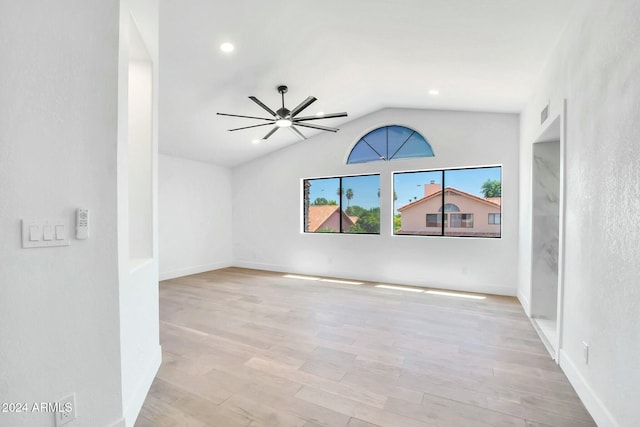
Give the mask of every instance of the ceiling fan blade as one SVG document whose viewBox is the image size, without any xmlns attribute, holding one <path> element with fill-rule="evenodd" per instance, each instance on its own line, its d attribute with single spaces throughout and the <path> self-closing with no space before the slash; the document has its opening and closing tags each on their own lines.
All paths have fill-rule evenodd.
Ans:
<svg viewBox="0 0 640 427">
<path fill-rule="evenodd" d="M 232 129 L 228 129 L 228 131 L 234 131 L 252 128 L 270 125 L 275 123 L 273 122 L 275 121 L 271 120 L 270 123 L 266 123 L 255 125 L 237 128 Z"/>
<path fill-rule="evenodd" d="M 224 113 L 215 113 L 218 115 L 235 117 L 246 118 L 262 120 L 274 121 L 273 120 L 272 118 L 267 118 L 251 116 L 240 115 Z"/>
<path fill-rule="evenodd" d="M 294 122 L 294 126 L 300 126 L 315 129 L 327 131 L 336 132 L 340 129 L 328 127 L 316 125 L 313 125 L 305 123 L 296 122 L 295 124 Z"/>
<path fill-rule="evenodd" d="M 265 140 L 267 139 L 276 132 L 279 128 L 276 126 L 275 126 L 261 139 Z"/>
<path fill-rule="evenodd" d="M 302 140 L 306 140 L 306 137 L 297 129 L 293 126 L 292 126 L 288 128 L 297 136 Z"/>
<path fill-rule="evenodd" d="M 345 112 L 341 112 L 339 113 L 334 113 L 324 114 L 320 116 L 309 116 L 301 117 L 293 119 L 294 122 L 305 121 L 323 119 L 335 118 L 340 117 L 347 117 L 347 113 Z"/>
<path fill-rule="evenodd" d="M 309 96 L 302 102 L 292 110 L 291 109 L 290 117 L 294 117 L 301 112 L 310 105 L 318 99 L 312 96 Z"/>
<path fill-rule="evenodd" d="M 265 110 L 270 114 L 275 117 L 277 117 L 277 114 L 267 106 L 259 100 L 254 96 L 249 96 L 249 98 Z"/>
</svg>

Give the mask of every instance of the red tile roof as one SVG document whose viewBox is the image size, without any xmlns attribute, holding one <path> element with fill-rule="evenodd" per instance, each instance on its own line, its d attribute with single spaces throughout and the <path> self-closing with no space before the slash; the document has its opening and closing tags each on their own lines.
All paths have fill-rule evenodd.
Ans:
<svg viewBox="0 0 640 427">
<path fill-rule="evenodd" d="M 310 205 L 308 209 L 308 232 L 315 232 L 339 209 L 339 205 Z M 354 220 L 343 212 L 343 223 L 346 219 L 347 224 L 349 227 L 355 224 Z"/>
<path fill-rule="evenodd" d="M 311 205 L 308 209 L 308 231 L 313 232 L 319 229 L 322 224 L 339 208 L 337 205 Z"/>
</svg>

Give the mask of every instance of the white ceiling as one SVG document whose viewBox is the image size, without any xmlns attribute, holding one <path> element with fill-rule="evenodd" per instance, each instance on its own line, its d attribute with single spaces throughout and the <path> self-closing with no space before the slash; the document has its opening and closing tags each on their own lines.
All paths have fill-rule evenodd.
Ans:
<svg viewBox="0 0 640 427">
<path fill-rule="evenodd" d="M 253 95 L 275 110 L 281 102 L 275 87 L 283 83 L 289 86 L 285 105 L 291 109 L 311 94 L 319 99 L 300 115 L 312 115 L 317 112 L 348 112 L 348 118 L 320 120 L 317 124 L 339 127 L 345 122 L 385 107 L 409 107 L 511 112 L 519 112 L 568 19 L 577 0 L 186 0 L 160 0 L 160 94 L 159 143 L 161 152 L 227 166 L 234 166 L 300 140 L 283 128 L 262 144 L 251 144 L 269 131 L 269 126 L 234 132 L 225 129 L 258 124 L 255 120 L 218 116 L 216 112 L 268 117 L 248 96 Z M 220 52 L 219 45 L 225 41 L 231 41 L 237 49 L 231 54 Z M 428 95 L 431 88 L 439 88 L 440 96 Z M 308 137 L 319 131 L 302 131 Z"/>
</svg>

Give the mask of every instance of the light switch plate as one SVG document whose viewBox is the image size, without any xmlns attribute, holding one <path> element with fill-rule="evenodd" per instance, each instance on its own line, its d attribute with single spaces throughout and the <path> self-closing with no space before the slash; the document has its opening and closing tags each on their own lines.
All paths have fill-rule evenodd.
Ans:
<svg viewBox="0 0 640 427">
<path fill-rule="evenodd" d="M 67 221 L 61 219 L 57 220 L 30 220 L 22 219 L 22 248 L 28 248 L 66 246 L 70 245 L 68 229 L 69 226 Z"/>
</svg>

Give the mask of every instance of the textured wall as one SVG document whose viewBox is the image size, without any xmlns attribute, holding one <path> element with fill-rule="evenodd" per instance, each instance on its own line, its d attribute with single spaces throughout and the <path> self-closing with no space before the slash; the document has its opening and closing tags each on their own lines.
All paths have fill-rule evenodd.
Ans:
<svg viewBox="0 0 640 427">
<path fill-rule="evenodd" d="M 568 27 L 527 107 L 523 112 L 521 126 L 521 208 L 522 228 L 519 292 L 525 302 L 531 286 L 528 279 L 530 254 L 530 181 L 531 144 L 540 134 L 540 111 L 550 99 L 552 116 L 560 110 L 563 97 L 567 100 L 565 165 L 566 169 L 564 293 L 561 364 L 600 426 L 636 426 L 640 417 L 640 407 L 637 403 L 640 390 L 640 247 L 638 243 L 640 206 L 640 174 L 637 166 L 640 159 L 640 101 L 640 54 L 640 3 L 636 0 L 593 0 L 581 3 L 575 21 Z M 585 364 L 582 355 L 582 340 L 590 343 L 590 363 Z"/>
<path fill-rule="evenodd" d="M 120 350 L 118 305 L 116 185 L 117 98 L 118 92 L 118 0 L 47 2 L 26 0 L 19 2 L 1 1 L 0 7 L 0 224 L 0 402 L 53 402 L 75 391 L 79 426 L 107 426 L 119 420 L 122 414 L 120 380 Z M 89 208 L 91 212 L 90 239 L 81 241 L 72 239 L 69 247 L 21 249 L 20 218 L 64 218 L 74 227 L 77 207 Z M 0 414 L 0 426 L 50 427 L 54 425 L 53 413 Z"/>
<path fill-rule="evenodd" d="M 517 276 L 518 184 L 518 115 L 501 114 L 394 109 L 387 109 L 352 121 L 335 134 L 324 133 L 233 169 L 233 231 L 234 265 L 311 274 L 317 274 L 483 292 L 515 294 Z M 503 164 L 503 226 L 501 239 L 454 238 L 392 235 L 392 171 L 488 165 Z M 302 194 L 301 179 L 308 178 L 380 172 L 381 202 L 381 235 L 334 235 L 301 233 Z M 361 136 L 378 127 L 397 123 L 415 129 L 428 139 L 435 152 L 435 157 L 348 165 L 344 164 L 351 148 Z"/>
</svg>

